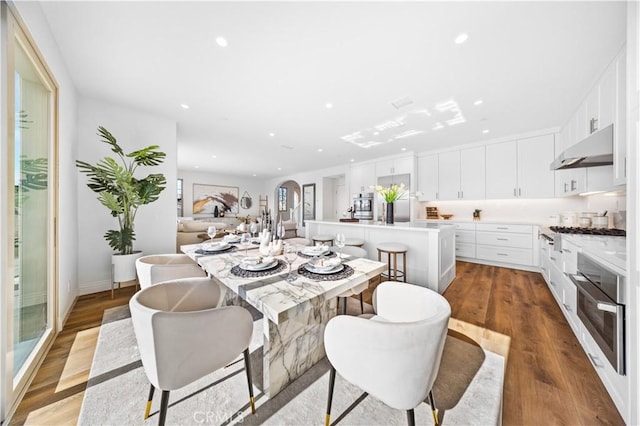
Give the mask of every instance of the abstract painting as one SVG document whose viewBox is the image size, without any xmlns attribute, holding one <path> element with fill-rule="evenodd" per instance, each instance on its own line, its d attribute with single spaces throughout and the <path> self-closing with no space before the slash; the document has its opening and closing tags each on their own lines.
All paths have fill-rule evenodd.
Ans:
<svg viewBox="0 0 640 426">
<path fill-rule="evenodd" d="M 239 213 L 239 191 L 238 187 L 233 187 L 213 185 L 197 184 L 193 184 L 193 216 L 213 216 L 216 210 L 224 215 L 229 214 L 233 215 Z"/>
</svg>

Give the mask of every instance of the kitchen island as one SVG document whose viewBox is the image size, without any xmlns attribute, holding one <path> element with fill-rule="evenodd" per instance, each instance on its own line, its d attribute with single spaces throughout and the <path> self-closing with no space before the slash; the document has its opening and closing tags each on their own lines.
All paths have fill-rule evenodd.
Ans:
<svg viewBox="0 0 640 426">
<path fill-rule="evenodd" d="M 438 292 L 443 293 L 455 277 L 455 225 L 439 223 L 396 223 L 391 225 L 375 223 L 354 223 L 334 221 L 324 221 L 306 220 L 305 225 L 305 233 L 307 240 L 318 234 L 335 236 L 340 231 L 348 238 L 358 238 L 365 241 L 364 248 L 367 252 L 369 259 L 377 260 L 377 244 L 384 242 L 395 242 L 404 244 L 408 246 L 407 259 L 407 282 L 423 286 Z M 381 260 L 386 263 L 386 255 Z"/>
</svg>

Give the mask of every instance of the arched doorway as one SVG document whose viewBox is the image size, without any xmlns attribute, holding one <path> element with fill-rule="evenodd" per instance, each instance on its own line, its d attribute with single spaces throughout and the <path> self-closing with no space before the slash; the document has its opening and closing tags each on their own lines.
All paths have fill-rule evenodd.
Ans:
<svg viewBox="0 0 640 426">
<path fill-rule="evenodd" d="M 272 211 L 274 212 L 273 221 L 278 224 L 281 221 L 287 225 L 287 237 L 293 237 L 297 235 L 296 230 L 301 228 L 302 218 L 301 187 L 295 180 L 288 180 L 281 183 L 275 187 L 274 192 Z"/>
</svg>

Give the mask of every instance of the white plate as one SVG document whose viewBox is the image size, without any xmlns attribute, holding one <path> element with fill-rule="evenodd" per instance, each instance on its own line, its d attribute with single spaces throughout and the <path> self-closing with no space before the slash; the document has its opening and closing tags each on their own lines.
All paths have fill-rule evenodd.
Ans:
<svg viewBox="0 0 640 426">
<path fill-rule="evenodd" d="M 239 237 L 241 236 L 233 235 L 228 235 L 224 237 L 223 236 L 223 240 L 228 243 L 239 242 L 241 238 Z"/>
<path fill-rule="evenodd" d="M 308 263 L 305 264 L 305 269 L 313 273 L 322 274 L 331 274 L 339 272 L 343 270 L 345 265 L 341 264 L 340 264 L 330 269 L 326 269 L 320 270 L 316 269 L 311 265 Z"/>
<path fill-rule="evenodd" d="M 239 265 L 241 269 L 249 271 L 259 271 L 268 269 L 276 265 L 277 263 L 277 259 L 273 259 L 269 262 L 265 262 L 257 264 L 247 263 L 241 262 Z"/>
<path fill-rule="evenodd" d="M 301 252 L 306 255 L 311 256 L 319 256 L 327 254 L 331 251 L 327 248 L 321 251 L 314 248 L 303 248 Z"/>
<path fill-rule="evenodd" d="M 318 271 L 322 271 L 331 270 L 340 265 L 341 261 L 339 258 L 335 257 L 331 258 L 321 257 L 313 257 L 308 263 L 314 270 Z"/>
<path fill-rule="evenodd" d="M 222 241 L 220 242 L 206 243 L 201 246 L 201 249 L 206 252 L 214 252 L 226 250 L 232 247 L 226 242 Z"/>
</svg>

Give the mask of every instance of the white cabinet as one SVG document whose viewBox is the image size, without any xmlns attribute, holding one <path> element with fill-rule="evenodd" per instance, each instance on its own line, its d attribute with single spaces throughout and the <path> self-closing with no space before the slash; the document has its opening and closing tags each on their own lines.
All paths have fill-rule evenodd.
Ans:
<svg viewBox="0 0 640 426">
<path fill-rule="evenodd" d="M 442 153 L 438 155 L 438 180 L 439 184 L 438 195 L 438 199 L 443 200 L 457 200 L 461 199 L 470 200 L 477 200 L 485 198 L 485 147 L 481 146 L 462 150 Z"/>
<path fill-rule="evenodd" d="M 471 200 L 480 200 L 486 198 L 485 185 L 486 166 L 485 159 L 485 146 L 460 150 L 460 199 Z"/>
<path fill-rule="evenodd" d="M 377 177 L 384 176 L 403 174 L 414 174 L 414 156 L 407 157 L 401 157 L 383 160 L 375 162 L 375 173 Z"/>
<path fill-rule="evenodd" d="M 514 264 L 530 266 L 534 265 L 533 248 L 533 226 L 529 225 L 510 225 L 488 224 L 476 224 L 476 255 L 478 259 L 486 260 L 494 262 Z"/>
<path fill-rule="evenodd" d="M 418 179 L 417 192 L 417 196 L 420 201 L 432 201 L 438 199 L 438 181 L 438 155 L 436 154 L 417 157 L 417 175 Z"/>
<path fill-rule="evenodd" d="M 554 158 L 554 134 L 549 134 L 536 137 L 518 140 L 517 145 L 517 171 L 518 197 L 525 198 L 554 198 L 554 172 L 550 170 L 550 165 Z"/>
<path fill-rule="evenodd" d="M 438 154 L 438 180 L 439 184 L 438 197 L 439 200 L 458 200 L 460 197 L 460 151 L 451 151 Z"/>
<path fill-rule="evenodd" d="M 549 167 L 554 158 L 554 134 L 549 134 L 536 137 L 487 145 L 486 150 L 486 199 L 525 198 L 552 198 L 554 194 L 554 173 Z"/>
<path fill-rule="evenodd" d="M 350 189 L 351 195 L 363 192 L 371 192 L 370 187 L 376 185 L 375 167 L 375 163 L 360 163 L 358 164 L 352 164 L 350 168 Z"/>
<path fill-rule="evenodd" d="M 556 171 L 556 175 L 555 179 L 556 185 L 555 196 L 558 197 L 576 195 L 587 191 L 587 168 L 576 168 L 574 169 L 565 169 Z"/>
</svg>

